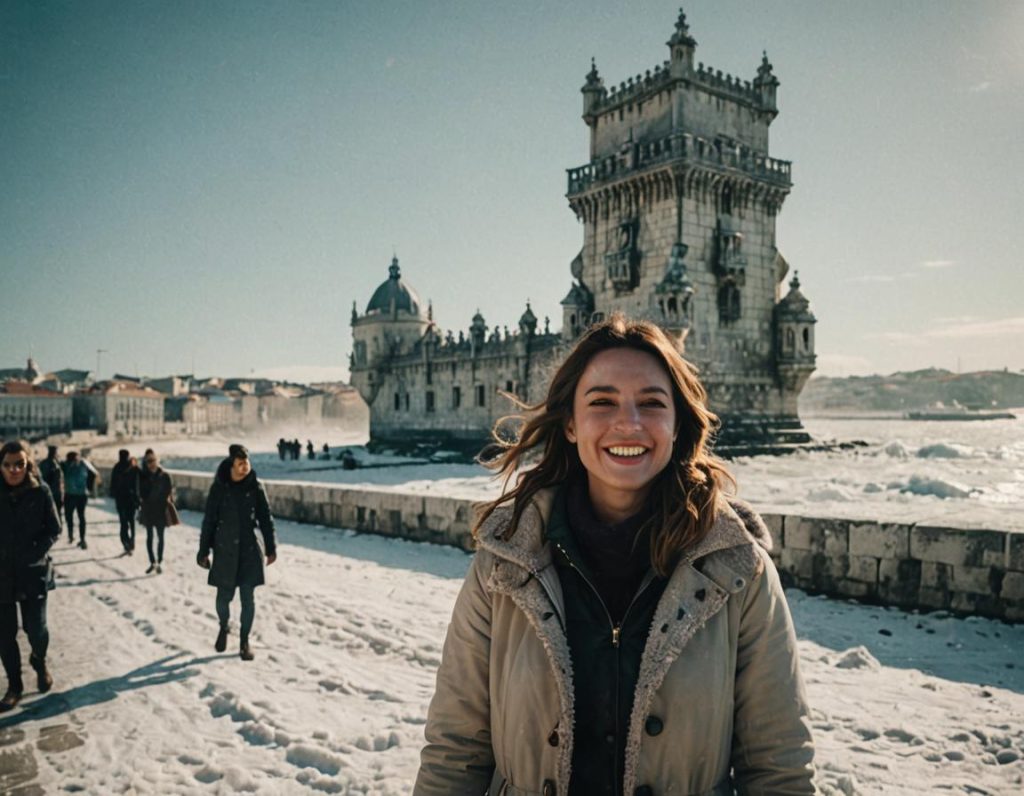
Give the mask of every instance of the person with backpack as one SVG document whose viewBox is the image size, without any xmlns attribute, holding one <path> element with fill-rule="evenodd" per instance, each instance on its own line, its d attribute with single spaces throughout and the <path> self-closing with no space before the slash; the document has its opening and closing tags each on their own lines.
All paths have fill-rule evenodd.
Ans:
<svg viewBox="0 0 1024 796">
<path fill-rule="evenodd" d="M 77 513 L 79 524 L 79 548 L 87 550 L 85 510 L 88 502 L 90 490 L 99 478 L 99 474 L 93 465 L 76 451 L 69 451 L 62 465 L 65 487 L 64 509 L 69 543 L 74 543 L 74 517 Z"/>
</svg>

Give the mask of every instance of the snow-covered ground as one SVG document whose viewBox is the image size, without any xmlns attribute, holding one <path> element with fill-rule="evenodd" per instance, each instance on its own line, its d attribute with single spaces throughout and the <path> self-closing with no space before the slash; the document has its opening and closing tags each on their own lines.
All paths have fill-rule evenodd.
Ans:
<svg viewBox="0 0 1024 796">
<path fill-rule="evenodd" d="M 147 577 L 142 537 L 134 557 L 120 558 L 116 519 L 108 501 L 91 504 L 88 552 L 60 542 L 55 551 L 60 584 L 50 598 L 51 662 L 56 681 L 52 693 L 38 695 L 26 664 L 28 692 L 20 708 L 0 718 L 0 792 L 39 793 L 292 793 L 407 794 L 415 774 L 424 723 L 449 613 L 470 557 L 454 549 L 281 522 L 279 560 L 268 571 L 268 585 L 258 590 L 253 663 L 239 661 L 235 635 L 227 653 L 215 654 L 214 592 L 194 562 L 199 515 L 183 511 L 184 525 L 168 530 L 164 574 Z M 1024 792 L 1024 628 L 987 620 L 960 620 L 941 614 L 917 615 L 789 593 L 814 720 L 820 786 L 825 793 L 898 794 L 938 793 L 1011 794 Z"/>
</svg>

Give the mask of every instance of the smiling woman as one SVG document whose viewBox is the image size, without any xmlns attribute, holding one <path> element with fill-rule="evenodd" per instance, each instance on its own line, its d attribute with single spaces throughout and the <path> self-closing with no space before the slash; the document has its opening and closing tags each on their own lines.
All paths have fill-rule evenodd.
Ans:
<svg viewBox="0 0 1024 796">
<path fill-rule="evenodd" d="M 494 433 L 503 451 L 490 465 L 505 478 L 505 494 L 483 508 L 475 530 L 479 549 L 456 602 L 431 705 L 415 794 L 652 794 L 813 793 L 813 749 L 791 618 L 768 550 L 771 541 L 763 522 L 745 505 L 724 495 L 732 477 L 707 448 L 716 421 L 697 376 L 658 327 L 617 315 L 589 329 L 553 377 L 544 403 L 525 409 L 511 441 L 500 422 Z"/>
</svg>

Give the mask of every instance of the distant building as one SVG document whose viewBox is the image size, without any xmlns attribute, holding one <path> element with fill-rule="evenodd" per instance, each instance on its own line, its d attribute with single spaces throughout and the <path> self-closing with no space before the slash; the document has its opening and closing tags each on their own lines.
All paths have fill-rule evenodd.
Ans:
<svg viewBox="0 0 1024 796">
<path fill-rule="evenodd" d="M 76 393 L 73 397 L 73 423 L 75 428 L 94 429 L 103 434 L 133 436 L 150 436 L 162 434 L 164 421 L 164 396 L 155 390 L 124 382 L 103 382 L 87 390 Z"/>
<path fill-rule="evenodd" d="M 41 374 L 35 361 L 32 357 L 28 357 L 26 368 L 16 368 L 0 369 L 0 383 L 12 380 L 32 384 L 37 382 L 40 378 Z"/>
<path fill-rule="evenodd" d="M 0 438 L 5 439 L 27 438 L 33 440 L 52 434 L 69 432 L 72 428 L 72 398 L 24 381 L 8 380 L 0 386 Z"/>
<path fill-rule="evenodd" d="M 659 324 L 699 369 L 713 410 L 723 419 L 720 445 L 766 446 L 807 441 L 797 413 L 797 397 L 815 367 L 814 316 L 795 276 L 782 294 L 789 266 L 776 246 L 775 220 L 792 186 L 790 162 L 769 157 L 769 126 L 777 115 L 776 92 L 779 83 L 765 54 L 753 80 L 742 80 L 695 62 L 696 43 L 681 12 L 668 43 L 670 59 L 608 90 L 593 64 L 583 87 L 583 118 L 590 131 L 589 162 L 568 170 L 567 201 L 583 227 L 583 246 L 570 265 L 572 281 L 562 304 L 562 331 L 551 334 L 546 318 L 542 330 L 529 304 L 513 330 L 489 327 L 478 312 L 466 332 L 443 332 L 401 275 L 397 257 L 361 315 L 353 305 L 351 378 L 370 408 L 371 442 L 401 445 L 421 439 L 468 448 L 485 440 L 493 421 L 514 409 L 499 393 L 507 392 L 532 403 L 541 400 L 551 371 L 587 327 L 617 311 Z"/>
</svg>

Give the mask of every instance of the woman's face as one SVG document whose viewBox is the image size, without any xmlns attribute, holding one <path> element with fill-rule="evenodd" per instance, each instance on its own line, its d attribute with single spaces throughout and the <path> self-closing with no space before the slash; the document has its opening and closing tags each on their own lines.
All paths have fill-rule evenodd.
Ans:
<svg viewBox="0 0 1024 796">
<path fill-rule="evenodd" d="M 569 441 L 576 444 L 583 465 L 587 472 L 590 498 L 598 517 L 606 522 L 616 522 L 628 518 L 642 507 L 654 479 L 670 461 L 676 431 L 676 417 L 670 378 L 658 360 L 647 352 L 626 348 L 613 348 L 595 355 L 588 363 L 576 387 L 572 415 L 565 432 Z"/>
<path fill-rule="evenodd" d="M 251 464 L 248 458 L 233 458 L 231 468 L 231 477 L 233 481 L 241 481 L 248 475 L 251 470 Z"/>
<path fill-rule="evenodd" d="M 0 465 L 5 483 L 10 487 L 17 487 L 23 482 L 27 474 L 27 468 L 28 462 L 26 454 L 22 451 L 17 453 L 9 453 L 4 456 Z"/>
</svg>

